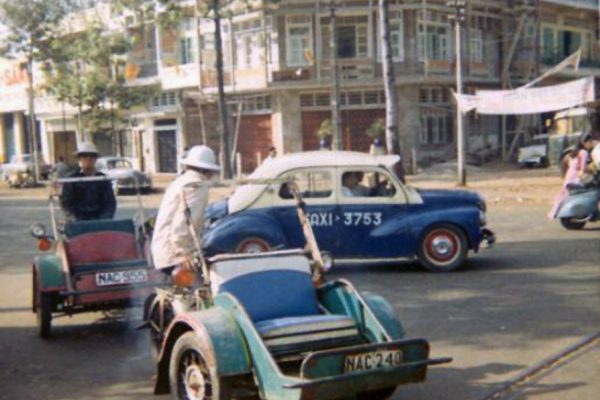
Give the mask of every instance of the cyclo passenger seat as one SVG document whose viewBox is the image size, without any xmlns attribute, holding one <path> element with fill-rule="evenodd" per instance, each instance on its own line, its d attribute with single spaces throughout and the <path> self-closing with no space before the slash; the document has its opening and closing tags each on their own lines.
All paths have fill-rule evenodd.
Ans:
<svg viewBox="0 0 600 400">
<path fill-rule="evenodd" d="M 324 349 L 364 343 L 353 318 L 343 315 L 330 314 L 321 312 L 312 279 L 309 261 L 301 250 L 286 250 L 267 253 L 217 256 L 210 260 L 210 269 L 211 285 L 213 294 L 230 293 L 240 301 L 266 345 L 274 356 L 283 356 Z"/>
<path fill-rule="evenodd" d="M 137 245 L 135 225 L 132 219 L 103 219 L 99 220 L 74 221 L 67 223 L 64 227 L 64 233 L 67 238 L 66 249 L 70 267 L 75 267 L 80 271 L 86 267 L 98 268 L 98 264 L 103 264 L 107 267 L 142 266 L 147 264 L 141 255 Z"/>
</svg>

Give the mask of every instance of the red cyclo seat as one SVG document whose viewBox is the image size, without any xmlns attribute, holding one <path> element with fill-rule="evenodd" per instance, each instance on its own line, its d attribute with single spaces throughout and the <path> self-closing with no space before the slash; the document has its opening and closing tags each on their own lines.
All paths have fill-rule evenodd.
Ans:
<svg viewBox="0 0 600 400">
<path fill-rule="evenodd" d="M 139 259 L 135 235 L 126 232 L 112 231 L 102 231 L 100 232 L 87 233 L 72 238 L 66 242 L 65 246 L 68 260 L 71 265 L 101 263 L 107 263 L 115 261 Z"/>
</svg>

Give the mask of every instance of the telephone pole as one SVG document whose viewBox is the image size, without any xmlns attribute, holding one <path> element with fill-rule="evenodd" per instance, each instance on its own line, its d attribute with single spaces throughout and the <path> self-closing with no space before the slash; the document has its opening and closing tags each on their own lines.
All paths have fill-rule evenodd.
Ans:
<svg viewBox="0 0 600 400">
<path fill-rule="evenodd" d="M 447 0 L 447 6 L 454 8 L 454 12 L 449 14 L 448 19 L 454 20 L 455 32 L 455 43 L 456 89 L 456 93 L 460 96 L 462 93 L 462 67 L 461 44 L 461 36 L 460 31 L 461 27 L 461 23 L 465 18 L 466 0 Z M 465 144 L 463 128 L 463 117 L 457 101 L 456 107 L 457 131 L 456 142 L 457 140 L 457 185 L 462 186 L 466 186 L 465 161 Z"/>
</svg>

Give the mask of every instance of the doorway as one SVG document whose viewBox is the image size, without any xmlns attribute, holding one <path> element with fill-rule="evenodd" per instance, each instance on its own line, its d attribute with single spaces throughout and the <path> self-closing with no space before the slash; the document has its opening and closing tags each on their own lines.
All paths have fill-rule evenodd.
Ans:
<svg viewBox="0 0 600 400">
<path fill-rule="evenodd" d="M 177 173 L 177 161 L 176 138 L 176 130 L 162 130 L 157 132 L 158 146 L 158 167 L 160 173 Z"/>
<path fill-rule="evenodd" d="M 66 164 L 71 165 L 76 165 L 77 163 L 75 153 L 77 149 L 76 142 L 76 135 L 74 131 L 62 131 L 58 132 L 54 132 L 54 153 L 55 161 L 58 161 L 59 157 L 62 156 Z"/>
</svg>

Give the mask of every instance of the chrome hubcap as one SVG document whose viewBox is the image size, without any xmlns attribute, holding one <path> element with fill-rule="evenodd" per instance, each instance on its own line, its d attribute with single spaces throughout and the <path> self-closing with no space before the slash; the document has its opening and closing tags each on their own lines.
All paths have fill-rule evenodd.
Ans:
<svg viewBox="0 0 600 400">
<path fill-rule="evenodd" d="M 259 253 L 263 251 L 263 249 L 261 245 L 257 243 L 249 243 L 244 246 L 244 252 L 247 253 Z"/>
<path fill-rule="evenodd" d="M 192 399 L 196 399 L 200 400 L 205 398 L 205 380 L 203 375 L 197 365 L 190 365 L 186 368 L 185 375 L 185 386 L 187 398 Z"/>
<path fill-rule="evenodd" d="M 446 236 L 439 236 L 433 239 L 431 247 L 433 251 L 437 256 L 446 257 L 452 254 L 454 250 L 454 246 L 452 241 Z"/>
</svg>

